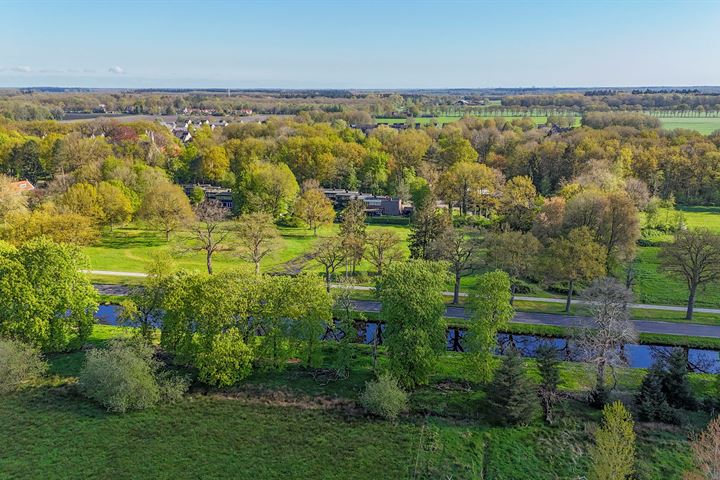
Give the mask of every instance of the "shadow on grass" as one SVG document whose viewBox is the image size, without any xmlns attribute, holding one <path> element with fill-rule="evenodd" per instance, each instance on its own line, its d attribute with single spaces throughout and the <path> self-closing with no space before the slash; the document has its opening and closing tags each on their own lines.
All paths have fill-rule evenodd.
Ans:
<svg viewBox="0 0 720 480">
<path fill-rule="evenodd" d="M 120 249 L 163 246 L 169 244 L 157 232 L 149 230 L 129 230 L 117 229 L 104 235 L 98 245 L 99 246 L 105 248 Z"/>
</svg>

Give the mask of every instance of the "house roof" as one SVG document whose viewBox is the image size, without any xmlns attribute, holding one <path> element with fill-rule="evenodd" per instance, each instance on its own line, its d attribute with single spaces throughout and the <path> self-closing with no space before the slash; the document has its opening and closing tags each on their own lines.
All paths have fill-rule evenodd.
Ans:
<svg viewBox="0 0 720 480">
<path fill-rule="evenodd" d="M 26 180 L 22 180 L 20 181 L 11 183 L 10 186 L 12 188 L 19 192 L 31 191 L 35 189 L 35 188 L 30 181 Z"/>
</svg>

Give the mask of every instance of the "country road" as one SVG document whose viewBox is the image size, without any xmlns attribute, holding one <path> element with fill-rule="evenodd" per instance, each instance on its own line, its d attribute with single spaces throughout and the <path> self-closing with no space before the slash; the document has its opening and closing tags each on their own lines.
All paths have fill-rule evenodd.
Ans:
<svg viewBox="0 0 720 480">
<path fill-rule="evenodd" d="M 686 306 L 668 305 L 642 304 L 632 303 L 630 308 L 669 311 L 682 312 L 686 311 Z M 107 271 L 101 270 L 81 270 L 83 273 L 110 276 L 119 276 L 139 278 L 144 278 L 148 274 L 137 272 Z M 515 296 L 515 300 L 548 303 L 565 303 L 567 299 L 561 298 L 537 297 L 523 296 Z M 693 312 L 698 313 L 720 314 L 720 308 L 704 308 L 696 307 Z M 355 291 L 372 291 L 375 287 L 369 286 L 356 285 L 352 287 Z M 584 302 L 581 300 L 573 299 L 573 304 L 578 305 Z M 467 293 L 460 292 L 460 297 L 467 297 Z M 447 296 L 453 296 L 452 292 L 443 292 Z M 332 287 L 338 287 L 334 284 L 331 284 Z"/>
<path fill-rule="evenodd" d="M 633 320 L 639 333 L 647 333 L 716 338 L 720 338 L 720 326 L 646 320 Z M 593 320 L 589 317 L 527 312 L 516 312 L 512 322 L 517 323 L 563 327 L 567 328 L 592 326 Z M 363 312 L 380 312 L 381 308 L 380 302 L 368 300 L 354 300 L 356 310 Z M 464 319 L 468 318 L 468 313 L 464 307 L 447 306 L 445 316 L 449 318 Z"/>
</svg>

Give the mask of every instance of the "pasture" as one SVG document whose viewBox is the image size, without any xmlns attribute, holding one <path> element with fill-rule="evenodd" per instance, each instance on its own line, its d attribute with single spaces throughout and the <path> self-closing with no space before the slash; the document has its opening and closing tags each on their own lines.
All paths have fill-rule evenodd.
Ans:
<svg viewBox="0 0 720 480">
<path fill-rule="evenodd" d="M 536 124 L 545 124 L 547 121 L 547 116 L 527 116 L 519 115 L 515 116 L 493 115 L 481 115 L 473 113 L 468 113 L 468 116 L 486 119 L 503 118 L 507 120 L 512 120 L 524 118 L 530 118 Z M 463 117 L 459 115 L 455 115 L 451 116 L 423 117 L 417 117 L 412 119 L 413 121 L 424 125 L 432 122 L 436 122 L 440 124 L 445 124 L 454 122 L 459 120 Z M 406 119 L 402 118 L 376 118 L 376 122 L 379 124 L 402 124 L 406 123 Z M 576 117 L 576 126 L 580 126 L 580 117 Z"/>
<path fill-rule="evenodd" d="M 705 135 L 709 134 L 716 130 L 720 130 L 720 117 L 686 117 L 660 116 L 656 117 L 661 121 L 662 128 L 669 130 L 678 129 L 683 129 L 694 130 Z"/>
<path fill-rule="evenodd" d="M 290 364 L 285 371 L 256 373 L 232 390 L 198 389 L 176 403 L 127 414 L 110 414 L 75 393 L 74 384 L 84 360 L 85 351 L 51 355 L 51 378 L 4 397 L 0 405 L 0 422 L 3 426 L 4 446 L 0 451 L 0 478 L 152 478 L 167 479 L 213 478 L 255 478 L 259 480 L 286 478 L 327 479 L 404 478 L 410 479 L 453 478 L 480 478 L 497 480 L 579 478 L 585 474 L 593 426 L 599 421 L 600 411 L 588 407 L 581 399 L 593 383 L 593 367 L 576 363 L 561 364 L 561 387 L 568 396 L 555 426 L 545 426 L 539 419 L 526 427 L 497 427 L 492 424 L 492 413 L 484 400 L 483 388 L 467 382 L 467 370 L 461 354 L 445 353 L 429 385 L 410 392 L 410 411 L 393 422 L 369 417 L 354 403 L 372 373 L 367 346 L 359 345 L 349 379 L 326 382 L 315 381 L 310 370 Z M 687 435 L 707 421 L 706 414 L 693 413 L 685 427 L 638 425 L 637 479 L 678 478 L 691 465 Z M 628 396 L 640 385 L 642 369 L 617 369 L 618 396 Z M 90 342 L 101 348 L 105 339 L 124 333 L 119 327 L 100 327 Z M 710 375 L 690 375 L 695 391 L 708 395 L 713 384 Z M 324 345 L 325 367 L 332 366 L 333 345 Z M 538 378 L 534 360 L 526 360 L 531 375 Z M 380 347 L 380 366 L 386 365 L 385 348 Z"/>
<path fill-rule="evenodd" d="M 667 130 L 682 129 L 694 130 L 704 135 L 708 135 L 716 130 L 720 130 L 720 117 L 690 117 L 658 116 L 654 115 L 660 120 L 662 128 Z M 448 116 L 426 117 L 412 118 L 413 121 L 424 125 L 434 122 L 441 124 L 451 123 L 461 119 L 461 115 L 452 115 Z M 406 123 L 406 118 L 376 118 L 377 124 L 401 124 Z M 527 117 L 520 115 L 515 116 L 493 115 L 480 115 L 472 113 L 468 115 L 485 119 L 498 118 L 504 118 L 510 120 Z M 547 120 L 547 116 L 526 116 L 532 119 L 535 124 L 544 124 Z M 581 117 L 576 117 L 576 121 L 575 126 L 580 126 Z"/>
</svg>

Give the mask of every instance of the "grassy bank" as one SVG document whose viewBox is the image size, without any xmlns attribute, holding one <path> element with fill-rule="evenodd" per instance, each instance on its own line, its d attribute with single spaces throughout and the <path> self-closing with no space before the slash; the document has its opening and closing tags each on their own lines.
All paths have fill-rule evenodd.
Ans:
<svg viewBox="0 0 720 480">
<path fill-rule="evenodd" d="M 592 368 L 582 364 L 564 363 L 561 370 L 562 390 L 569 397 L 559 411 L 559 420 L 553 427 L 543 425 L 539 419 L 528 426 L 503 428 L 492 426 L 493 413 L 484 401 L 483 389 L 471 382 L 462 354 L 445 353 L 431 383 L 410 393 L 411 411 L 394 423 L 367 417 L 355 402 L 365 382 L 372 377 L 368 347 L 360 345 L 348 380 L 318 381 L 309 370 L 294 364 L 282 372 L 256 373 L 236 389 L 195 392 L 175 404 L 123 415 L 109 414 L 73 393 L 72 385 L 82 364 L 84 351 L 50 357 L 53 379 L 4 398 L 0 405 L 3 445 L 0 451 L 0 478 L 145 478 L 178 479 L 203 478 L 307 479 L 438 478 L 533 479 L 578 478 L 586 474 L 588 450 L 600 414 L 580 401 L 593 383 Z M 638 479 L 677 478 L 691 465 L 687 436 L 707 421 L 706 415 L 693 413 L 683 428 L 638 424 Z M 642 380 L 643 370 L 619 369 L 616 396 L 627 399 Z M 714 385 L 712 376 L 692 375 L 692 384 L 699 394 L 708 394 Z M 92 341 L 96 346 L 124 329 L 104 327 L 95 330 Z M 324 345 L 325 367 L 330 366 L 335 353 L 333 345 Z M 537 376 L 533 360 L 526 361 L 532 376 Z M 380 366 L 386 365 L 385 351 L 380 347 Z"/>
</svg>

